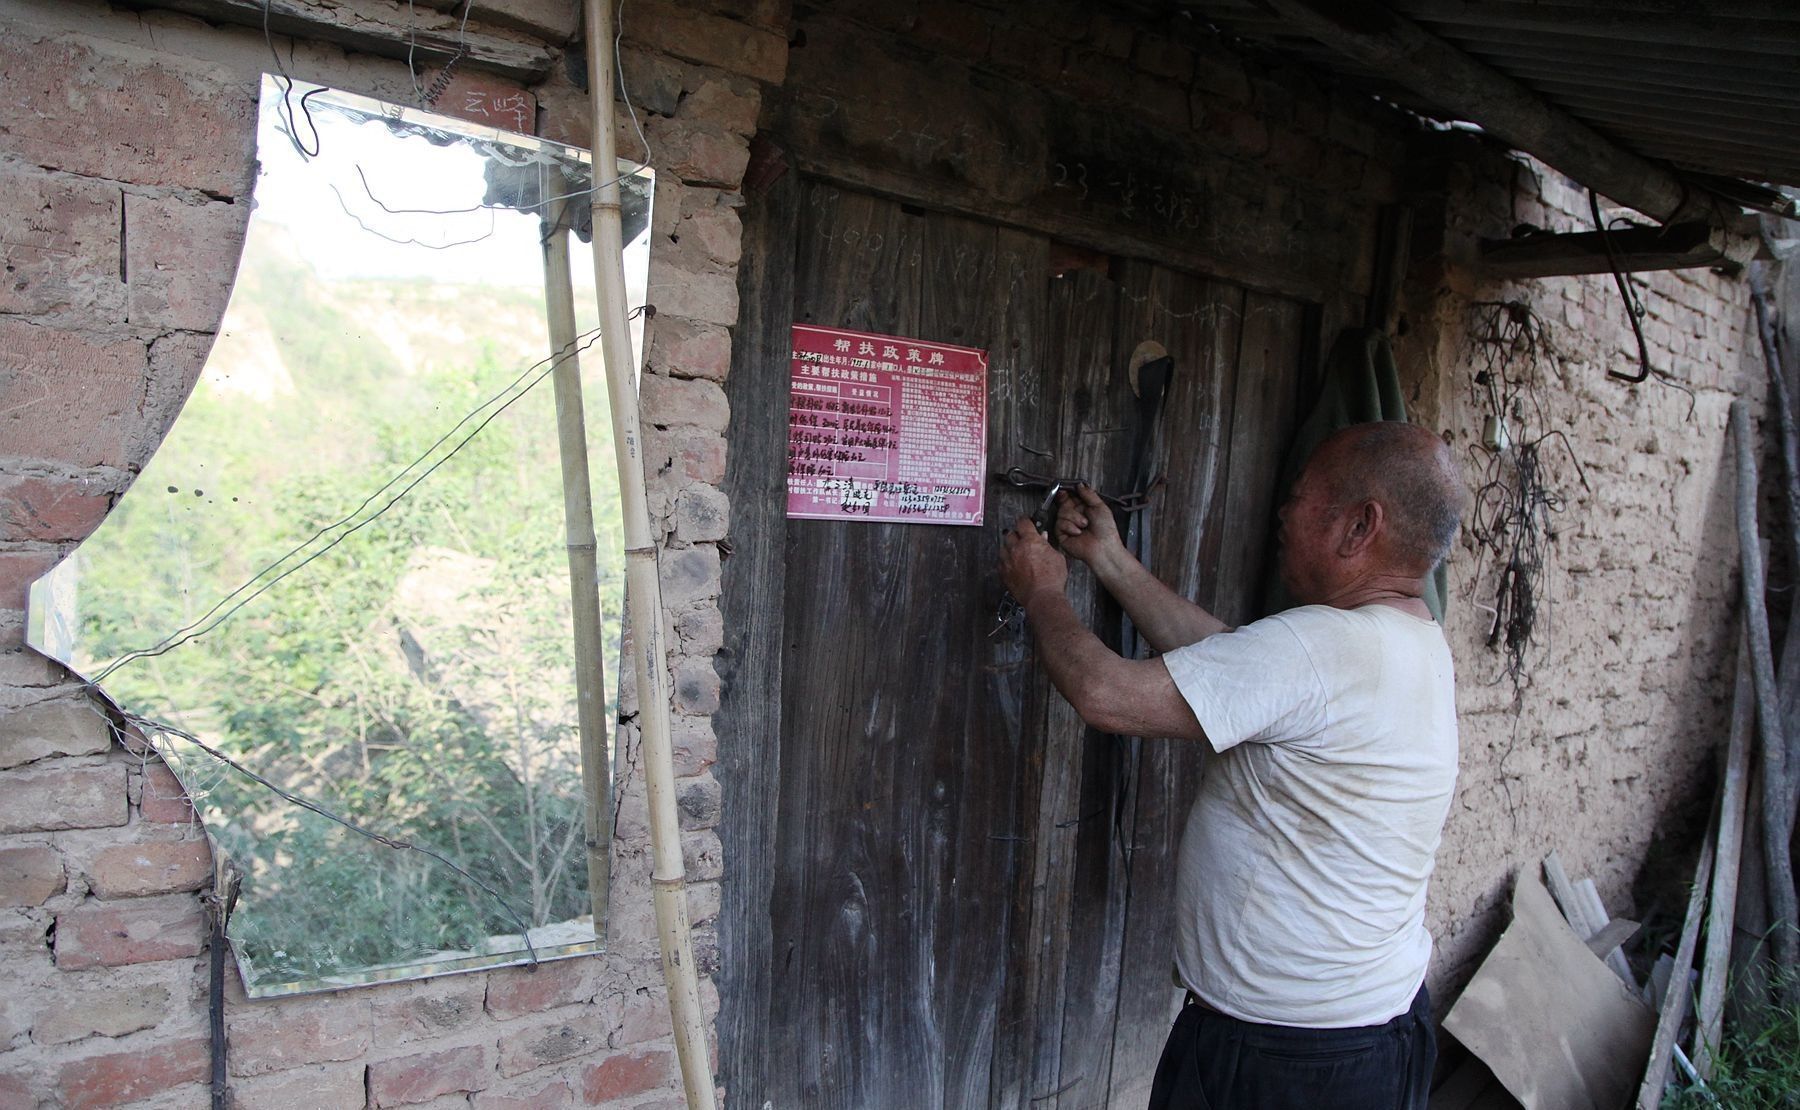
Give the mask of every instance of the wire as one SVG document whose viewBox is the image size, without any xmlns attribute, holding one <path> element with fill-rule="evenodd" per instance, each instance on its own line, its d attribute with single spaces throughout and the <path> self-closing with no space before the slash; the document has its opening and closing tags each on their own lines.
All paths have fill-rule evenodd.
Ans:
<svg viewBox="0 0 1800 1110">
<path fill-rule="evenodd" d="M 421 85 L 415 63 L 417 44 L 417 20 L 414 0 L 407 0 L 408 20 L 408 46 L 406 58 L 409 75 L 417 104 L 423 108 L 434 108 L 436 102 L 447 88 L 457 66 L 467 55 L 466 30 L 474 0 L 464 0 L 463 12 L 459 26 L 456 50 L 445 64 L 428 89 Z"/>
<path fill-rule="evenodd" d="M 312 89 L 302 95 L 299 100 L 300 110 L 312 132 L 313 146 L 309 151 L 298 135 L 293 105 L 290 98 L 294 85 L 275 47 L 270 26 L 270 12 L 272 0 L 262 0 L 262 27 L 266 42 L 283 86 L 281 106 L 277 110 L 285 125 L 285 133 L 304 161 L 317 156 L 321 148 L 321 140 L 308 103 L 311 97 L 326 91 L 323 86 Z"/>
<path fill-rule="evenodd" d="M 427 214 L 436 215 L 456 215 L 469 214 L 487 209 L 515 206 L 481 203 L 458 209 L 435 209 L 399 208 L 388 205 L 374 194 L 363 168 L 359 162 L 355 167 L 364 192 L 368 199 L 387 213 L 393 215 Z"/>
<path fill-rule="evenodd" d="M 1466 535 L 1477 556 L 1465 595 L 1491 617 L 1487 647 L 1501 654 L 1502 662 L 1491 683 L 1511 682 L 1513 726 L 1495 768 L 1508 813 L 1516 829 L 1518 816 L 1508 764 L 1518 746 L 1524 690 L 1531 685 L 1533 665 L 1549 657 L 1552 647 L 1552 598 L 1546 577 L 1554 536 L 1553 517 L 1565 509 L 1563 494 L 1547 485 L 1543 449 L 1554 442 L 1566 451 L 1584 488 L 1589 488 L 1584 471 L 1567 434 L 1554 428 L 1511 443 L 1512 429 L 1543 429 L 1549 422 L 1537 391 L 1543 365 L 1558 358 L 1544 327 L 1528 304 L 1515 302 L 1477 302 L 1478 324 L 1469 330 L 1482 368 L 1469 381 L 1472 407 L 1485 413 L 1493 435 L 1489 443 L 1469 446 L 1470 470 L 1484 479 L 1476 490 Z M 1476 591 L 1484 589 L 1490 564 L 1495 568 L 1490 605 L 1476 599 Z"/>
<path fill-rule="evenodd" d="M 621 46 L 624 22 L 625 0 L 619 0 L 615 12 L 615 32 L 613 47 L 615 71 L 621 98 L 625 105 L 635 133 L 645 153 L 644 159 L 630 172 L 634 174 L 648 167 L 651 159 L 651 148 L 646 137 L 623 76 Z M 596 185 L 588 191 L 595 191 L 605 185 Z M 604 184 L 615 184 L 621 178 Z M 594 77 L 591 73 L 589 78 L 590 86 Z"/>
<path fill-rule="evenodd" d="M 415 64 L 415 56 L 417 44 L 416 25 L 416 11 L 414 0 L 407 0 L 408 22 L 408 45 L 406 60 L 410 80 L 416 102 L 422 104 L 424 99 L 424 90 L 419 80 Z"/>
<path fill-rule="evenodd" d="M 1473 331 L 1483 367 L 1471 380 L 1471 399 L 1496 430 L 1496 443 L 1487 445 L 1484 458 L 1470 447 L 1471 462 L 1484 479 L 1474 496 L 1468 535 L 1480 556 L 1469 586 L 1471 596 L 1484 580 L 1483 568 L 1490 560 L 1498 569 L 1490 605 L 1482 607 L 1492 615 L 1487 647 L 1503 652 L 1504 663 L 1495 680 L 1511 680 L 1516 709 L 1530 680 L 1531 656 L 1539 649 L 1549 652 L 1549 594 L 1541 585 L 1554 532 L 1551 518 L 1566 507 L 1565 497 L 1546 482 L 1544 447 L 1559 444 L 1572 463 L 1582 488 L 1591 490 L 1571 440 L 1562 429 L 1549 429 L 1515 443 L 1506 443 L 1507 427 L 1542 429 L 1548 423 L 1537 390 L 1541 363 L 1554 359 L 1554 351 L 1531 307 L 1521 302 L 1482 302 L 1476 306 L 1486 317 Z"/>
<path fill-rule="evenodd" d="M 177 737 L 193 745 L 215 760 L 258 784 L 289 803 L 318 815 L 372 841 L 393 849 L 418 852 L 448 867 L 488 895 L 512 921 L 519 931 L 529 955 L 529 963 L 535 965 L 539 962 L 525 919 L 492 887 L 437 850 L 374 831 L 345 818 L 314 801 L 285 789 L 223 752 L 177 726 L 122 709 L 99 688 L 96 680 L 87 684 L 88 691 L 104 704 L 113 708 L 124 722 L 146 733 L 145 740 L 150 742 L 150 734 Z M 123 728 L 108 719 L 115 737 L 124 745 Z"/>
<path fill-rule="evenodd" d="M 457 50 L 444 66 L 426 91 L 424 103 L 426 107 L 433 107 L 449 86 L 457 66 L 468 54 L 466 39 L 467 24 L 474 0 L 465 0 L 463 14 L 459 26 Z"/>
<path fill-rule="evenodd" d="M 619 0 L 616 11 L 613 52 L 619 92 L 643 155 L 629 170 L 580 190 L 540 199 L 539 205 L 591 196 L 600 190 L 619 184 L 649 168 L 654 154 L 622 73 L 622 46 L 625 0 Z M 285 119 L 286 133 L 304 160 L 317 157 L 322 143 L 307 100 L 329 90 L 321 85 L 302 94 L 298 103 L 314 139 L 310 151 L 300 140 L 290 97 L 294 84 L 274 46 L 269 24 L 271 0 L 262 0 L 264 34 L 283 86 L 282 103 L 277 112 Z M 459 25 L 457 50 L 427 90 L 420 83 L 414 57 L 417 46 L 416 11 L 413 0 L 408 0 L 409 25 L 407 59 L 410 80 L 420 107 L 432 109 L 448 83 L 451 70 L 467 54 L 466 31 L 474 0 L 465 0 Z M 516 207 L 508 205 L 483 204 L 461 209 L 417 209 L 392 207 L 374 195 L 360 164 L 356 165 L 365 194 L 388 214 L 458 215 L 478 210 Z M 438 249 L 478 242 L 485 237 L 438 247 L 415 239 L 397 240 L 368 226 L 348 208 L 340 193 L 339 204 L 367 231 L 392 242 Z M 597 171 L 590 165 L 590 177 Z"/>
<path fill-rule="evenodd" d="M 622 46 L 625 0 L 619 0 L 616 11 L 613 53 L 620 97 L 626 109 L 635 135 L 645 155 L 629 169 L 613 178 L 595 183 L 584 189 L 542 199 L 539 205 L 591 196 L 600 190 L 618 184 L 651 167 L 653 152 L 623 77 L 622 66 Z M 363 188 L 373 202 L 391 214 L 417 214 L 450 215 L 463 214 L 485 208 L 502 208 L 515 206 L 482 204 L 460 209 L 416 209 L 392 207 L 375 196 L 364 175 Z M 422 96 L 412 61 L 412 49 L 417 39 L 409 43 L 408 65 L 416 93 Z M 598 169 L 590 166 L 590 174 L 596 173 Z M 465 23 L 469 11 L 465 7 L 464 17 Z M 410 13 L 413 0 L 409 0 Z"/>
<path fill-rule="evenodd" d="M 640 163 L 630 171 L 613 179 L 576 191 L 542 197 L 535 204 L 523 207 L 519 205 L 482 202 L 462 208 L 448 209 L 395 207 L 388 204 L 375 195 L 361 165 L 357 164 L 356 168 L 364 191 L 370 201 L 390 215 L 463 215 L 485 210 L 532 210 L 546 207 L 555 203 L 588 196 L 607 186 L 621 183 L 647 167 Z"/>
<path fill-rule="evenodd" d="M 387 512 L 430 474 L 450 460 L 494 419 L 548 376 L 567 355 L 585 351 L 601 338 L 598 327 L 578 336 L 571 350 L 561 350 L 533 364 L 498 393 L 474 409 L 409 464 L 370 495 L 347 515 L 321 528 L 237 587 L 201 616 L 150 648 L 127 652 L 99 671 L 91 681 L 99 683 L 123 666 L 138 659 L 159 656 L 213 630 L 262 593 L 327 552 Z M 494 404 L 536 370 L 536 376 L 497 407 L 451 449 L 414 478 L 370 516 L 354 524 L 316 551 L 261 585 L 256 584 L 333 529 L 348 523 L 403 478 L 485 409 Z M 254 585 L 258 587 L 242 599 L 230 604 Z"/>
<path fill-rule="evenodd" d="M 392 243 L 404 246 L 418 246 L 433 250 L 445 250 L 480 243 L 492 237 L 496 230 L 496 222 L 492 208 L 497 206 L 482 206 L 489 207 L 490 226 L 487 232 L 473 238 L 438 244 L 429 243 L 416 238 L 400 238 L 386 233 L 369 225 L 365 220 L 350 209 L 341 192 L 335 184 L 328 184 L 344 213 L 365 232 Z"/>
</svg>

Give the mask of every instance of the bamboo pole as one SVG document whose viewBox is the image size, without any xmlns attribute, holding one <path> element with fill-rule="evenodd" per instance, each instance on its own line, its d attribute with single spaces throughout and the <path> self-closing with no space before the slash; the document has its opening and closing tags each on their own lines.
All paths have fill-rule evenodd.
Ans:
<svg viewBox="0 0 1800 1110">
<path fill-rule="evenodd" d="M 612 794 L 610 768 L 606 757 L 605 680 L 602 624 L 598 593 L 597 545 L 594 524 L 570 260 L 567 203 L 558 201 L 550 211 L 543 242 L 547 323 L 555 362 L 552 373 L 559 439 L 574 636 L 578 720 L 584 800 L 584 831 L 589 892 L 596 938 L 604 938 L 610 880 Z"/>
<path fill-rule="evenodd" d="M 1778 998 L 1792 998 L 1791 980 L 1796 969 L 1796 894 L 1787 830 L 1791 827 L 1786 806 L 1786 752 L 1775 679 L 1766 608 L 1764 571 L 1757 522 L 1757 470 L 1746 401 L 1732 401 L 1730 415 L 1737 465 L 1736 513 L 1742 566 L 1741 581 L 1745 618 L 1748 624 L 1759 727 L 1762 781 L 1762 843 L 1767 871 L 1772 947 L 1776 966 Z"/>
<path fill-rule="evenodd" d="M 1732 716 L 1721 795 L 1717 855 L 1713 876 L 1696 1020 L 1694 1062 L 1701 1079 L 1710 1080 L 1716 1051 L 1721 1042 L 1724 1004 L 1736 912 L 1739 868 L 1742 854 L 1750 764 L 1751 735 L 1754 725 L 1754 695 L 1746 633 L 1740 639 Z"/>
<path fill-rule="evenodd" d="M 688 922 L 682 852 L 674 793 L 667 670 L 657 553 L 648 517 L 634 359 L 628 331 L 622 257 L 620 189 L 618 181 L 613 89 L 615 85 L 614 28 L 610 0 L 585 0 L 588 74 L 592 127 L 593 251 L 602 340 L 621 490 L 627 565 L 627 589 L 652 848 L 652 890 L 673 1029 L 687 1104 L 693 1110 L 713 1110 L 715 1095 Z"/>
</svg>

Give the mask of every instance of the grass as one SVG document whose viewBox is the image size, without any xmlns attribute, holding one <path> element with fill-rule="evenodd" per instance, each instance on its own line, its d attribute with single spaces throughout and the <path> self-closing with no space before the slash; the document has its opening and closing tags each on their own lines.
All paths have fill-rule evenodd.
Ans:
<svg viewBox="0 0 1800 1110">
<path fill-rule="evenodd" d="M 1706 1089 L 1672 1085 L 1663 1102 L 1663 1110 L 1696 1110 L 1722 1107 L 1728 1110 L 1792 1110 L 1800 1107 L 1800 1003 L 1783 1012 L 1775 1012 L 1767 1026 L 1756 1032 L 1738 1028 L 1728 1029 L 1717 1057 L 1714 1076 Z"/>
</svg>

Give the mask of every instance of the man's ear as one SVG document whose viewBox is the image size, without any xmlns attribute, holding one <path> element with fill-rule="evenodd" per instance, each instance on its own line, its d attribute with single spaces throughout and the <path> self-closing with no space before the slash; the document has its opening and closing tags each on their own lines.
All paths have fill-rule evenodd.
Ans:
<svg viewBox="0 0 1800 1110">
<path fill-rule="evenodd" d="M 1381 503 L 1369 498 L 1347 509 L 1343 516 L 1344 528 L 1337 551 L 1341 557 L 1350 558 L 1364 553 L 1373 545 L 1385 522 L 1385 510 Z"/>
</svg>

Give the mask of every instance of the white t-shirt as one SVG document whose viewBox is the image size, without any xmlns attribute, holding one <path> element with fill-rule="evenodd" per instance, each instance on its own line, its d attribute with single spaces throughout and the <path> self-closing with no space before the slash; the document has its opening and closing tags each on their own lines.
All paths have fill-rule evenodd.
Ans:
<svg viewBox="0 0 1800 1110">
<path fill-rule="evenodd" d="M 1351 611 L 1316 605 L 1297 608 L 1167 653 L 1163 661 L 1217 754 L 1210 758 L 1179 849 L 1177 888 L 1177 966 L 1188 988 L 1218 1011 L 1249 1021 L 1323 1029 L 1379 1024 L 1407 1010 L 1425 977 L 1432 944 L 1424 919 L 1427 886 L 1454 787 L 1457 751 L 1452 659 L 1438 625 L 1378 603 Z"/>
</svg>

